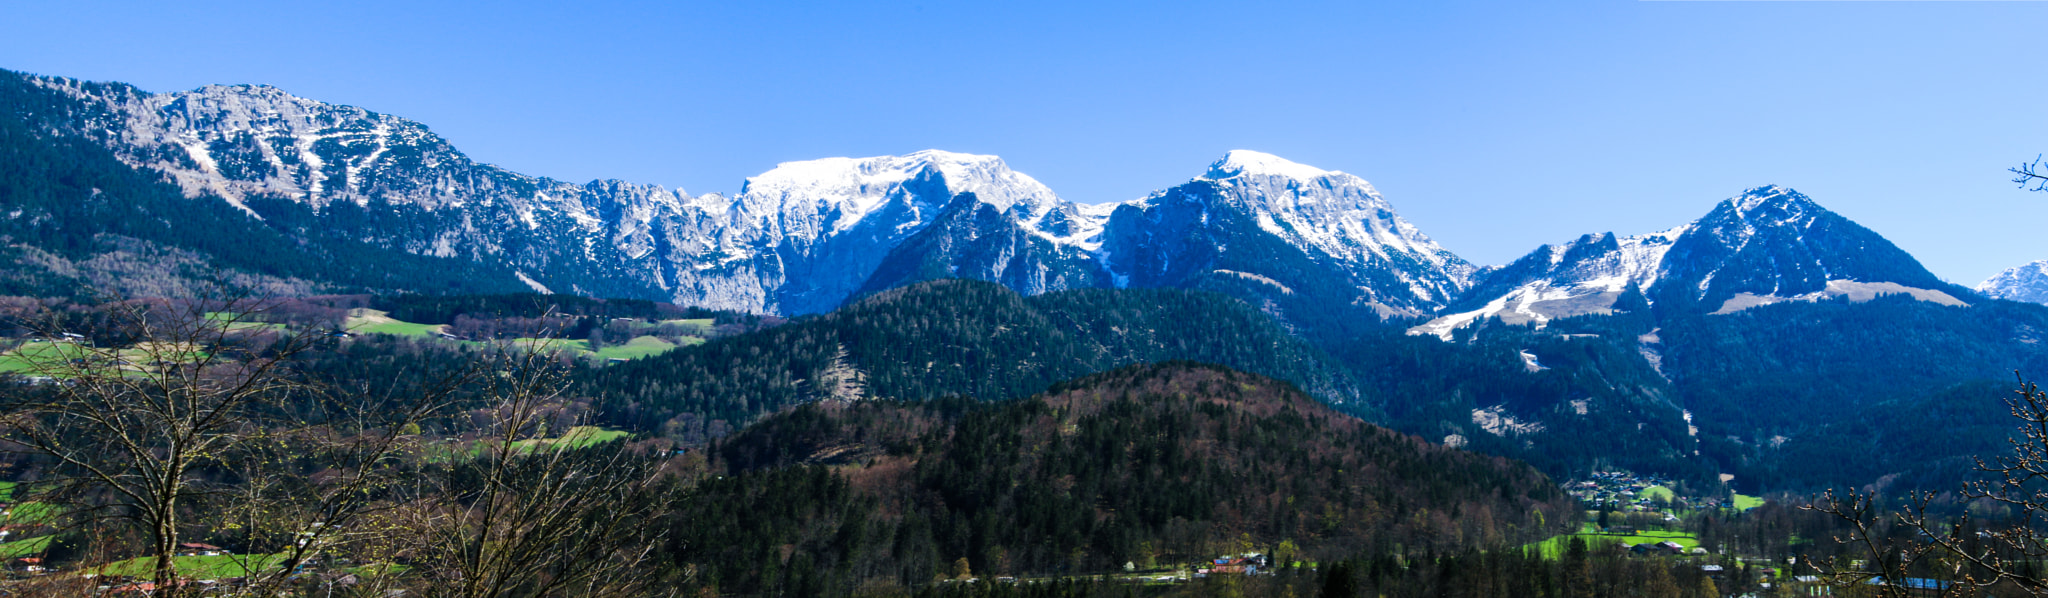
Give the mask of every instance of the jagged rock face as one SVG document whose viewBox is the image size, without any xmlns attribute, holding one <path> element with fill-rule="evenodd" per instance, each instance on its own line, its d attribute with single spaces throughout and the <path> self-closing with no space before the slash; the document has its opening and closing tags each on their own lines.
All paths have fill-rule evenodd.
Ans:
<svg viewBox="0 0 2048 598">
<path fill-rule="evenodd" d="M 969 193 L 958 196 L 933 223 L 896 246 L 868 278 L 858 293 L 864 295 L 927 280 L 947 278 L 969 278 L 994 281 L 1024 294 L 1038 294 L 1055 290 L 1109 287 L 1114 279 L 1092 253 L 1080 245 L 1060 243 Z M 1071 222 L 1072 216 L 1061 217 Z"/>
<path fill-rule="evenodd" d="M 613 180 L 576 184 L 521 174 L 474 162 L 419 123 L 354 107 L 324 104 L 263 86 L 212 86 L 185 92 L 150 94 L 125 85 L 22 76 L 79 101 L 74 134 L 94 137 L 132 167 L 160 172 L 192 196 L 215 195 L 275 229 L 338 237 L 414 254 L 459 258 L 507 267 L 525 284 L 542 291 L 656 298 L 707 307 L 790 314 L 828 311 L 856 294 L 943 275 L 998 280 L 1026 294 L 1085 287 L 1250 285 L 1271 293 L 1305 292 L 1394 314 L 1426 314 L 1469 286 L 1474 269 L 1403 221 L 1369 184 L 1355 176 L 1308 167 L 1256 152 L 1232 151 L 1191 183 L 1123 204 L 1084 206 L 1061 200 L 1050 189 L 993 157 L 926 150 L 908 155 L 790 162 L 748 180 L 737 195 L 699 194 Z"/>
<path fill-rule="evenodd" d="M 1029 177 L 1009 169 L 999 158 L 928 150 L 907 155 L 857 159 L 835 158 L 782 164 L 770 172 L 747 180 L 721 233 L 719 264 L 732 269 L 708 268 L 694 279 L 757 285 L 765 297 L 758 309 L 786 313 L 811 313 L 831 310 L 857 291 L 877 272 L 891 251 L 935 222 L 956 196 L 969 193 L 977 205 L 1001 215 L 990 226 L 1015 227 L 1051 244 L 1075 250 L 1095 229 L 1070 224 L 1061 216 L 1078 210 Z M 1061 234 L 1039 230 L 1040 224 L 1055 224 Z M 962 276 L 1000 279 L 970 271 Z M 690 255 L 675 255 L 678 261 L 689 261 Z"/>
<path fill-rule="evenodd" d="M 508 264 L 559 291 L 639 296 L 671 285 L 647 258 L 662 244 L 663 226 L 690 222 L 689 197 L 659 188 L 606 180 L 580 185 L 527 176 L 472 161 L 419 123 L 352 107 L 325 104 L 262 86 L 211 86 L 185 92 L 149 94 L 124 85 L 91 84 L 65 79 L 35 78 L 31 81 L 76 97 L 91 116 L 78 124 L 81 132 L 98 137 L 127 164 L 163 173 L 193 196 L 214 194 L 259 219 L 293 220 L 292 210 L 312 210 L 316 225 L 336 227 L 363 240 L 410 253 Z"/>
<path fill-rule="evenodd" d="M 1858 302 L 1883 294 L 1903 294 L 1946 305 L 1963 305 L 1940 279 L 1924 269 L 1914 258 L 1877 234 L 1823 207 L 1787 187 L 1765 186 L 1724 201 L 1699 220 L 1668 231 L 1641 236 L 1587 235 L 1571 243 L 1544 246 L 1510 265 L 1489 272 L 1444 315 L 1409 332 L 1449 337 L 1451 331 L 1484 317 L 1497 317 L 1508 323 L 1541 325 L 1549 319 L 1612 311 L 1622 298 L 1636 291 L 1661 308 L 1686 313 L 1726 313 L 1779 301 L 1808 301 L 1844 295 Z"/>
<path fill-rule="evenodd" d="M 1656 284 L 1665 254 L 1690 226 L 1647 235 L 1618 237 L 1612 233 L 1586 235 L 1565 244 L 1544 246 L 1506 266 L 1481 273 L 1479 282 L 1444 315 L 1415 330 L 1448 338 L 1454 330 L 1482 317 L 1499 317 L 1504 323 L 1541 325 L 1554 318 L 1611 313 L 1623 297 Z"/>
<path fill-rule="evenodd" d="M 923 228 L 956 193 L 971 191 L 1023 223 L 1047 223 L 1073 237 L 1093 233 L 1061 218 L 1072 209 L 1039 183 L 1008 169 L 995 157 L 934 152 L 870 159 L 836 159 L 789 163 L 753 179 L 732 199 L 605 179 L 581 185 L 521 174 L 474 162 L 419 123 L 354 107 L 329 105 L 262 86 L 212 86 L 186 92 L 151 94 L 123 85 L 93 84 L 64 79 L 32 78 L 33 82 L 74 96 L 91 117 L 80 123 L 130 165 L 161 172 L 193 195 L 214 194 L 260 219 L 286 208 L 311 209 L 315 226 L 356 227 L 347 233 L 409 253 L 509 263 L 540 287 L 558 292 L 645 296 L 719 308 L 794 313 L 828 310 L 856 290 L 892 246 Z"/>
<path fill-rule="evenodd" d="M 2048 260 L 2041 260 L 2006 270 L 1986 280 L 1975 288 L 1977 292 L 1989 298 L 2038 303 L 2048 303 Z"/>
<path fill-rule="evenodd" d="M 1395 215 L 1391 206 L 1367 182 L 1351 175 L 1312 168 L 1256 152 L 1242 150 L 1230 152 L 1198 179 L 1117 208 L 1110 217 L 1101 249 L 1103 260 L 1120 286 L 1238 289 L 1240 294 L 1271 297 L 1307 295 L 1327 305 L 1353 305 L 1387 315 L 1414 315 L 1433 311 L 1468 286 L 1474 268 Z"/>
<path fill-rule="evenodd" d="M 1447 303 L 1470 285 L 1475 267 L 1435 243 L 1420 230 L 1394 213 L 1393 208 L 1367 181 L 1351 174 L 1317 169 L 1258 152 L 1236 150 L 1214 164 L 1201 180 L 1213 182 L 1225 204 L 1246 214 L 1262 230 L 1367 284 L 1359 285 L 1369 301 L 1396 308 L 1427 309 Z"/>
</svg>

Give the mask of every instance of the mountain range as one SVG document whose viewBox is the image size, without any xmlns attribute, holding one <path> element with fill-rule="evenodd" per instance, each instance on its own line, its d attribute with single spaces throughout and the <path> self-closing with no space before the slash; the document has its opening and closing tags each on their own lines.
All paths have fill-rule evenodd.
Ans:
<svg viewBox="0 0 2048 598">
<path fill-rule="evenodd" d="M 1999 276 L 1975 291 L 1943 282 L 1886 239 L 1787 187 L 1761 186 L 1715 204 L 1699 219 L 1663 231 L 1627 236 L 1604 232 L 1538 248 L 1506 266 L 1477 267 L 1431 240 L 1364 179 L 1248 150 L 1229 151 L 1192 178 L 1122 204 L 1077 205 L 995 157 L 947 152 L 789 162 L 744 181 L 736 194 L 699 193 L 612 180 L 571 183 L 477 163 L 418 122 L 256 86 L 214 86 L 152 94 L 130 86 L 0 71 L 0 258 L 16 266 L 0 275 L 0 293 L 42 296 L 90 293 L 179 294 L 212 279 L 274 293 L 551 293 L 658 300 L 731 311 L 820 316 L 755 339 L 716 342 L 617 370 L 616 395 L 637 397 L 616 420 L 652 430 L 755 417 L 833 388 L 881 392 L 881 398 L 926 399 L 958 394 L 1022 397 L 1053 381 L 1132 363 L 1170 359 L 1214 360 L 1289 380 L 1318 398 L 1435 441 L 1520 456 L 1560 471 L 1627 462 L 1642 467 L 1710 467 L 1752 478 L 1813 482 L 1785 460 L 1832 430 L 1900 424 L 1875 412 L 2048 363 L 2038 344 L 2048 310 L 2006 301 L 2048 299 L 2048 277 L 2039 263 Z M 918 284 L 952 278 L 990 281 L 1034 302 L 972 286 Z M 1246 334 L 1258 340 L 1255 352 L 1204 349 Z M 748 353 L 759 371 L 730 368 L 739 349 Z M 1126 296 L 1136 288 L 1198 293 Z M 889 348 L 907 338 L 943 344 Z M 1836 415 L 1869 424 L 1828 427 Z M 916 323 L 951 318 L 951 329 Z"/>
<path fill-rule="evenodd" d="M 1498 317 L 1505 322 L 1541 325 L 1553 318 L 1610 312 L 1623 295 L 1634 293 L 1668 308 L 1724 314 L 1771 303 L 1841 297 L 1863 302 L 1882 294 L 1898 294 L 1945 305 L 1963 305 L 1970 292 L 1943 282 L 1881 236 L 1823 208 L 1804 195 L 1787 188 L 1766 185 L 1719 203 L 1704 217 L 1674 229 L 1637 236 L 1587 235 L 1563 244 L 1543 246 L 1507 266 L 1487 270 L 1472 291 L 1443 315 L 1414 330 L 1447 337 L 1450 330 L 1482 317 Z"/>
<path fill-rule="evenodd" d="M 789 162 L 749 179 L 731 196 L 607 180 L 575 184 L 476 163 L 420 123 L 359 108 L 321 103 L 266 86 L 210 86 L 186 92 L 148 93 L 129 86 L 6 73 L 20 92 L 46 95 L 41 110 L 23 101 L 45 136 L 90 138 L 127 166 L 155 174 L 190 198 L 212 197 L 288 236 L 314 225 L 388 251 L 465 261 L 508 271 L 499 283 L 555 292 L 653 298 L 720 309 L 789 314 L 826 312 L 851 298 L 919 280 L 954 277 L 994 280 L 1028 295 L 1063 289 L 1145 287 L 1216 288 L 1263 301 L 1309 292 L 1318 304 L 1360 307 L 1383 317 L 1439 315 L 1423 329 L 1436 334 L 1479 316 L 1531 322 L 1603 310 L 1633 285 L 1650 298 L 1722 312 L 1765 302 L 1896 293 L 1956 304 L 1965 299 L 1882 238 L 1787 188 L 1761 187 L 1724 202 L 1698 221 L 1667 231 L 1635 236 L 1595 235 L 1541 248 L 1507 266 L 1477 268 L 1429 239 L 1362 178 L 1243 149 L 1229 152 L 1192 179 L 1128 203 L 1077 205 L 995 157 L 928 150 L 905 155 Z"/>
<path fill-rule="evenodd" d="M 1252 296 L 1322 293 L 1321 300 L 1397 316 L 1426 314 L 1469 287 L 1474 268 L 1395 215 L 1390 204 L 1365 180 L 1248 151 L 1232 151 L 1186 183 L 1122 204 L 1083 205 L 1070 202 L 994 157 L 929 150 L 900 156 L 791 162 L 746 180 L 736 195 L 701 194 L 612 180 L 575 184 L 517 173 L 472 161 L 420 123 L 352 107 L 325 104 L 262 86 L 211 86 L 187 92 L 152 94 L 128 86 L 8 73 L 13 94 L 38 100 L 17 102 L 38 141 L 61 139 L 97 144 L 120 163 L 164 181 L 195 202 L 212 197 L 258 225 L 305 245 L 338 240 L 388 252 L 460 261 L 492 271 L 496 287 L 525 286 L 539 291 L 662 299 L 713 308 L 787 314 L 826 312 L 852 297 L 919 280 L 954 276 L 998 280 L 1026 294 L 1081 288 L 1242 286 Z M 434 287 L 431 281 L 402 281 L 395 291 Z M 97 198 L 103 188 L 70 190 Z"/>
</svg>

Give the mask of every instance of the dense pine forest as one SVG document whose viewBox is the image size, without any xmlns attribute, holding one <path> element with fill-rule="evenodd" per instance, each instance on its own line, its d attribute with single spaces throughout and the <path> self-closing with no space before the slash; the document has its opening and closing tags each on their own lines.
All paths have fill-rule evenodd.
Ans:
<svg viewBox="0 0 2048 598">
<path fill-rule="evenodd" d="M 710 449 L 729 476 L 699 484 L 675 519 L 674 556 L 724 592 L 821 596 L 882 582 L 911 587 L 956 564 L 985 577 L 1167 569 L 1221 555 L 1264 551 L 1283 561 L 1334 561 L 1353 554 L 1438 553 L 1531 542 L 1577 527 L 1578 508 L 1551 480 L 1525 465 L 1438 446 L 1336 413 L 1281 381 L 1203 364 L 1137 365 L 1061 383 L 1039 396 L 1005 403 L 830 401 L 808 404 L 750 427 Z"/>
<path fill-rule="evenodd" d="M 989 282 L 949 280 L 906 287 L 869 297 L 832 313 L 595 372 L 585 378 L 584 392 L 600 398 L 610 424 L 644 430 L 697 426 L 706 419 L 734 428 L 783 408 L 823 398 L 925 400 L 959 395 L 997 401 L 1031 395 L 1060 380 L 1129 364 L 1178 359 L 1216 363 L 1289 380 L 1326 402 L 1364 405 L 1359 387 L 1339 364 L 1247 305 L 1218 295 L 1171 290 L 1059 292 L 1028 298 Z"/>
</svg>

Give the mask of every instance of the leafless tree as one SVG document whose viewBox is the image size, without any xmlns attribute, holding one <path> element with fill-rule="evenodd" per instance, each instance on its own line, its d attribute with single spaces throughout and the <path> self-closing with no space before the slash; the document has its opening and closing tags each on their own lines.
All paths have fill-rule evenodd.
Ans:
<svg viewBox="0 0 2048 598">
<path fill-rule="evenodd" d="M 277 595 L 303 568 L 328 557 L 354 557 L 372 566 L 365 573 L 385 567 L 404 552 L 390 542 L 404 533 L 390 528 L 387 513 L 403 511 L 413 499 L 403 489 L 417 477 L 417 463 L 431 449 L 420 425 L 444 417 L 470 396 L 482 370 L 472 367 L 446 372 L 412 372 L 425 381 L 400 394 L 387 388 L 319 386 L 322 392 L 309 398 L 314 405 L 288 412 L 290 419 L 268 431 L 260 443 L 251 443 L 231 468 L 237 481 L 231 498 L 221 511 L 221 524 L 255 544 L 268 547 L 242 566 L 253 573 L 242 585 L 252 595 Z"/>
<path fill-rule="evenodd" d="M 25 354 L 34 386 L 7 394 L 0 434 L 35 456 L 52 462 L 54 475 L 36 484 L 41 496 L 67 508 L 67 515 L 87 525 L 118 523 L 147 539 L 144 554 L 155 557 L 153 578 L 158 587 L 170 588 L 178 581 L 174 561 L 182 536 L 194 523 L 185 519 L 193 504 L 211 500 L 228 491 L 201 473 L 219 467 L 260 437 L 276 407 L 309 392 L 284 368 L 288 359 L 308 347 L 307 337 L 279 337 L 259 351 L 253 350 L 245 315 L 230 310 L 249 307 L 229 302 L 220 313 L 209 313 L 204 302 L 184 303 L 133 301 L 105 305 L 103 316 L 117 330 L 91 335 L 105 338 L 114 333 L 135 341 L 120 347 L 96 347 L 88 337 L 54 327 L 55 320 L 44 320 L 41 345 Z"/>
<path fill-rule="evenodd" d="M 402 400 L 378 403 L 310 381 L 293 368 L 294 360 L 322 340 L 318 334 L 294 334 L 259 320 L 268 302 L 244 296 L 212 300 L 110 302 L 93 315 L 101 330 L 66 330 L 55 315 L 36 320 L 42 341 L 21 352 L 30 370 L 0 395 L 0 439 L 49 471 L 28 489 L 33 498 L 59 506 L 72 531 L 91 538 L 132 534 L 141 539 L 140 556 L 153 558 L 151 579 L 160 597 L 186 593 L 174 559 L 192 533 L 232 533 L 250 539 L 249 576 L 247 588 L 279 588 L 294 571 L 340 541 L 358 517 L 391 506 L 379 489 L 392 484 L 414 438 L 400 432 L 443 411 L 462 382 L 459 375 Z M 322 463 L 318 476 L 303 469 L 309 459 Z"/>
<path fill-rule="evenodd" d="M 443 466 L 421 481 L 417 500 L 404 513 L 410 517 L 394 527 L 411 531 L 412 562 L 421 569 L 421 596 L 457 598 L 576 596 L 658 596 L 662 568 L 650 558 L 661 540 L 656 520 L 670 508 L 670 487 L 661 468 L 662 455 L 645 453 L 618 441 L 595 445 L 568 434 L 547 439 L 553 408 L 562 404 L 566 373 L 545 348 L 499 359 L 483 393 L 495 402 L 482 412 L 483 439 L 445 448 Z"/>
</svg>

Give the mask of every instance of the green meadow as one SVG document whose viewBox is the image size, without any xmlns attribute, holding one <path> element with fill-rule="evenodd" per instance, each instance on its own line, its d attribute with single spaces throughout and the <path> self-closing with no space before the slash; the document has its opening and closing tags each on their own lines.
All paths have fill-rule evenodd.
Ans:
<svg viewBox="0 0 2048 598">
<path fill-rule="evenodd" d="M 173 557 L 173 565 L 181 575 L 203 580 L 242 577 L 274 567 L 283 561 L 284 555 L 222 555 Z M 156 557 L 143 557 L 110 563 L 89 571 L 101 575 L 147 577 L 154 574 Z"/>
<path fill-rule="evenodd" d="M 1524 547 L 1538 549 L 1544 558 L 1555 559 L 1563 555 L 1571 538 L 1583 538 L 1590 548 L 1616 543 L 1639 544 L 1672 541 L 1689 550 L 1699 546 L 1697 538 L 1684 532 L 1668 531 L 1641 531 L 1631 534 L 1609 534 L 1599 532 L 1596 524 L 1586 522 L 1578 533 L 1559 535 Z"/>
</svg>

